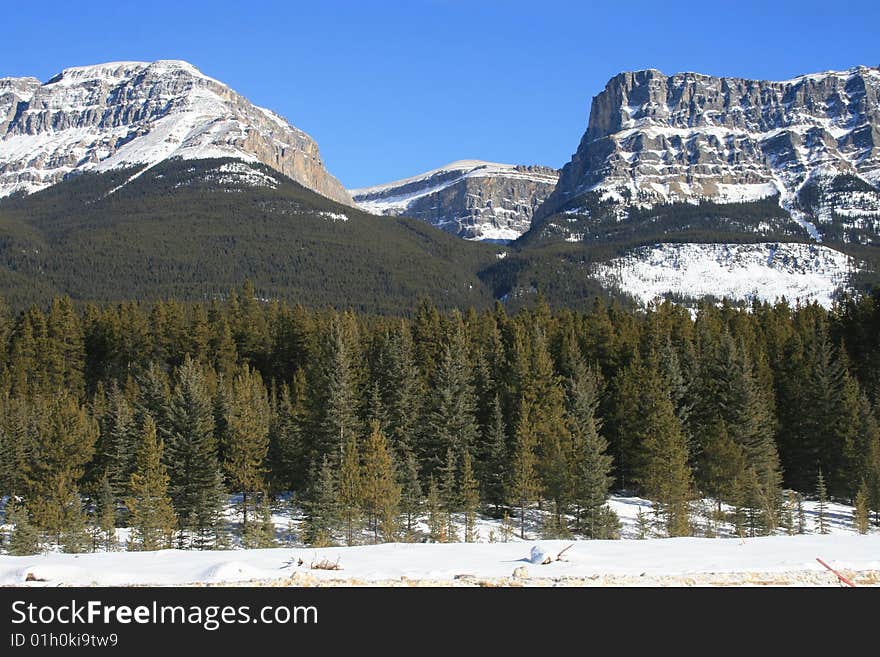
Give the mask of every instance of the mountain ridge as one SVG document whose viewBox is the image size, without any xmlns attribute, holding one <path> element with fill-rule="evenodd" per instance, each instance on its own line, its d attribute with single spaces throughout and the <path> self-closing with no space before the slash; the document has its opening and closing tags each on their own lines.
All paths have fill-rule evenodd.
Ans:
<svg viewBox="0 0 880 657">
<path fill-rule="evenodd" d="M 823 231 L 817 216 L 817 208 L 801 198 L 801 191 L 815 181 L 833 182 L 840 176 L 856 177 L 875 189 L 880 183 L 880 69 L 858 65 L 847 70 L 807 74 L 781 82 L 717 77 L 694 73 L 678 73 L 668 76 L 655 69 L 621 73 L 610 79 L 603 90 L 593 98 L 587 128 L 571 161 L 563 167 L 559 185 L 535 214 L 538 221 L 561 212 L 589 215 L 590 195 L 621 220 L 631 206 L 647 207 L 677 201 L 749 202 L 779 194 L 779 201 L 810 237 L 821 242 Z M 871 232 L 880 232 L 880 194 L 866 208 L 877 217 Z M 854 209 L 838 202 L 844 213 Z"/>
<path fill-rule="evenodd" d="M 459 160 L 429 171 L 395 181 L 348 191 L 358 206 L 367 211 L 383 215 L 415 217 L 466 239 L 508 241 L 516 239 L 529 228 L 534 211 L 556 185 L 558 173 L 555 169 L 536 165 L 515 165 L 476 160 Z"/>
</svg>

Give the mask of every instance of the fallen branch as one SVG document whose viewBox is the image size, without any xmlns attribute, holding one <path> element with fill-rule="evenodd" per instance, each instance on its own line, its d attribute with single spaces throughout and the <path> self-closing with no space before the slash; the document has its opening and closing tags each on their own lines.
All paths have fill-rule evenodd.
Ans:
<svg viewBox="0 0 880 657">
<path fill-rule="evenodd" d="M 563 554 L 572 547 L 574 546 L 574 543 L 572 543 L 567 546 L 560 551 L 557 555 L 555 560 L 558 561 L 564 560 L 562 558 Z"/>
<path fill-rule="evenodd" d="M 851 587 L 856 587 L 856 584 L 833 568 L 828 564 L 820 558 L 817 557 L 817 561 L 823 566 L 830 571 L 837 577 L 841 584 L 845 584 Z"/>
</svg>

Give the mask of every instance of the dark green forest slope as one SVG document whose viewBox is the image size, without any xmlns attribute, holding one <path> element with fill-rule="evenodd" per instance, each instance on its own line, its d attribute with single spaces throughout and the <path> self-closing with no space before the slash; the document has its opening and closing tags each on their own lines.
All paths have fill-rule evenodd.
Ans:
<svg viewBox="0 0 880 657">
<path fill-rule="evenodd" d="M 0 293 L 14 306 L 45 302 L 55 294 L 69 294 L 73 299 L 101 301 L 174 297 L 191 300 L 216 298 L 248 278 L 263 296 L 319 306 L 330 305 L 382 313 L 404 312 L 420 297 L 429 297 L 442 307 L 487 307 L 492 301 L 491 291 L 476 274 L 496 260 L 497 247 L 462 241 L 416 220 L 376 217 L 326 199 L 260 164 L 252 168 L 275 181 L 276 188 L 253 186 L 219 170 L 228 160 L 169 161 L 146 171 L 126 184 L 138 170 L 80 175 L 31 196 L 0 201 Z"/>
</svg>

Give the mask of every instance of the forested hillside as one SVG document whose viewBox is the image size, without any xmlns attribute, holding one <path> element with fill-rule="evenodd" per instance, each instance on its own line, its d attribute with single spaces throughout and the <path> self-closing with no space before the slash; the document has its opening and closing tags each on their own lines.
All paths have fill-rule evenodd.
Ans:
<svg viewBox="0 0 880 657">
<path fill-rule="evenodd" d="M 265 166 L 226 159 L 192 161 L 172 160 L 143 171 L 139 168 L 80 174 L 33 195 L 0 200 L 0 294 L 18 309 L 34 302 L 48 303 L 53 296 L 69 295 L 73 300 L 98 302 L 174 298 L 195 302 L 224 297 L 228 289 L 250 278 L 264 297 L 292 299 L 312 306 L 350 307 L 365 312 L 395 314 L 404 312 L 421 296 L 431 297 L 442 308 L 491 307 L 493 297 L 476 273 L 495 262 L 497 248 L 464 241 L 416 220 L 393 217 L 377 217 L 323 197 Z"/>
<path fill-rule="evenodd" d="M 668 302 L 642 313 L 597 301 L 589 312 L 553 311 L 545 302 L 511 316 L 503 309 L 442 312 L 423 300 L 408 319 L 319 310 L 262 301 L 249 284 L 208 304 L 166 301 L 77 306 L 64 296 L 18 313 L 0 310 L 0 496 L 9 496 L 7 551 L 26 554 L 40 544 L 82 551 L 115 526 L 132 527 L 132 550 L 169 546 L 207 548 L 225 544 L 219 512 L 229 492 L 236 492 L 245 545 L 262 544 L 269 497 L 290 490 L 306 512 L 306 542 L 320 546 L 340 532 L 349 543 L 366 528 L 374 540 L 410 540 L 414 518 L 426 515 L 435 540 L 469 539 L 477 512 L 511 516 L 513 524 L 536 503 L 549 512 L 547 536 L 616 537 L 617 521 L 606 502 L 611 489 L 632 491 L 656 502 L 667 535 L 689 535 L 688 504 L 700 497 L 731 505 L 738 531 L 758 536 L 790 524 L 801 495 L 843 498 L 877 520 L 880 508 L 880 293 L 846 301 L 830 312 L 820 307 L 756 304 L 747 310 L 704 303 L 695 316 Z M 465 514 L 463 533 L 455 537 L 450 513 Z"/>
</svg>

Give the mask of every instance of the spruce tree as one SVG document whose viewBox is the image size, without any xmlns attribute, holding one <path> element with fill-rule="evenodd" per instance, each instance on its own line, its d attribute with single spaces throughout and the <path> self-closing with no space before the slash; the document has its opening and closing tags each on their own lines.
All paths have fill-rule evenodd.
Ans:
<svg viewBox="0 0 880 657">
<path fill-rule="evenodd" d="M 797 534 L 806 534 L 806 521 L 805 510 L 803 504 L 803 497 L 800 493 L 796 493 L 797 526 Z"/>
<path fill-rule="evenodd" d="M 720 515 L 723 502 L 733 502 L 736 492 L 736 482 L 742 480 L 747 469 L 746 460 L 743 450 L 729 435 L 726 422 L 717 417 L 701 437 L 703 446 L 699 461 L 699 477 L 703 491 L 716 501 L 716 512 Z"/>
<path fill-rule="evenodd" d="M 530 404 L 530 418 L 533 431 L 536 437 L 538 449 L 538 471 L 543 495 L 553 502 L 554 524 L 560 525 L 572 497 L 574 476 L 571 467 L 572 440 L 566 421 L 566 402 L 562 379 L 556 373 L 547 345 L 545 331 L 537 326 L 533 332 L 530 353 L 530 366 L 523 393 Z"/>
<path fill-rule="evenodd" d="M 270 408 L 266 390 L 260 376 L 255 370 L 245 367 L 234 379 L 232 389 L 232 402 L 227 416 L 228 440 L 225 468 L 233 489 L 241 493 L 242 532 L 247 532 L 249 506 L 256 506 L 254 498 L 258 492 L 265 489 L 265 461 L 269 445 Z"/>
<path fill-rule="evenodd" d="M 516 441 L 511 461 L 511 471 L 508 494 L 511 504 L 519 508 L 520 512 L 520 538 L 525 539 L 525 510 L 528 505 L 537 498 L 540 490 L 540 483 L 537 470 L 537 437 L 532 426 L 531 409 L 527 403 L 523 402 L 520 407 L 519 419 L 516 432 Z"/>
<path fill-rule="evenodd" d="M 336 477 L 332 463 L 329 456 L 324 455 L 312 494 L 306 504 L 306 516 L 305 529 L 303 541 L 315 547 L 325 547 L 333 544 L 333 534 L 336 529 L 340 514 L 340 507 L 336 487 Z"/>
<path fill-rule="evenodd" d="M 462 463 L 461 478 L 460 506 L 464 514 L 465 521 L 464 538 L 465 542 L 473 542 L 477 540 L 476 525 L 477 514 L 480 502 L 478 482 L 476 480 L 472 460 L 469 452 L 465 452 Z"/>
<path fill-rule="evenodd" d="M 29 512 L 23 503 L 14 503 L 11 499 L 7 502 L 6 515 L 6 524 L 12 527 L 7 548 L 8 554 L 15 556 L 23 556 L 37 554 L 40 550 L 40 539 L 39 532 L 30 521 Z"/>
<path fill-rule="evenodd" d="M 828 494 L 824 476 L 820 467 L 818 472 L 816 488 L 816 492 L 818 501 L 817 512 L 817 521 L 818 529 L 820 534 L 825 534 L 829 533 L 827 522 L 827 508 Z"/>
<path fill-rule="evenodd" d="M 795 534 L 796 530 L 794 515 L 796 507 L 796 500 L 794 491 L 786 490 L 785 499 L 781 520 L 781 527 L 785 530 L 786 534 L 790 536 Z"/>
<path fill-rule="evenodd" d="M 276 531 L 272 516 L 270 503 L 266 495 L 255 496 L 253 505 L 254 509 L 253 520 L 246 528 L 242 530 L 241 539 L 242 546 L 249 549 L 263 549 L 277 547 Z"/>
<path fill-rule="evenodd" d="M 441 480 L 440 492 L 446 526 L 445 531 L 445 542 L 454 542 L 458 541 L 455 519 L 455 514 L 460 510 L 460 498 L 457 477 L 458 466 L 455 452 L 453 448 L 449 447 L 446 454 L 446 461 L 444 467 L 440 470 Z"/>
<path fill-rule="evenodd" d="M 610 518 L 605 508 L 613 478 L 611 474 L 614 459 L 607 453 L 608 443 L 599 433 L 601 422 L 595 415 L 598 405 L 599 384 L 598 377 L 577 361 L 573 367 L 573 372 L 568 382 L 568 420 L 572 441 L 573 498 L 578 510 L 577 518 L 578 528 L 590 538 L 608 538 L 611 528 L 607 525 Z"/>
<path fill-rule="evenodd" d="M 446 532 L 446 527 L 439 487 L 432 475 L 429 480 L 426 502 L 427 518 L 429 533 L 429 539 L 433 542 L 445 542 Z"/>
<path fill-rule="evenodd" d="M 450 448 L 459 456 L 466 450 L 474 450 L 477 434 L 475 397 L 462 329 L 458 327 L 444 346 L 432 387 L 428 410 L 420 440 L 420 458 L 426 472 L 433 475 L 442 468 Z"/>
<path fill-rule="evenodd" d="M 224 496 L 217 452 L 217 442 L 214 433 L 214 416 L 211 396 L 208 390 L 204 372 L 199 365 L 187 357 L 177 373 L 177 383 L 172 394 L 168 411 L 168 431 L 165 440 L 164 459 L 170 478 L 169 492 L 178 518 L 179 526 L 197 537 L 197 543 L 203 546 L 207 545 L 208 535 L 217 529 Z"/>
<path fill-rule="evenodd" d="M 665 518 L 668 536 L 685 536 L 690 534 L 689 502 L 692 497 L 692 477 L 689 465 L 686 441 L 665 386 L 658 376 L 649 374 L 643 382 L 640 423 L 636 436 L 636 442 L 642 446 L 638 472 L 638 479 L 644 491 L 659 507 L 660 512 Z"/>
<path fill-rule="evenodd" d="M 106 412 L 102 420 L 97 449 L 97 459 L 100 463 L 102 476 L 107 477 L 113 494 L 118 501 L 125 496 L 129 478 L 133 469 L 138 430 L 135 419 L 135 411 L 123 392 L 115 384 L 109 392 Z"/>
<path fill-rule="evenodd" d="M 108 551 L 116 549 L 116 533 L 117 499 L 112 488 L 109 477 L 105 475 L 101 480 L 95 509 L 94 528 L 98 541 L 103 544 L 103 548 Z"/>
<path fill-rule="evenodd" d="M 398 480 L 401 491 L 400 507 L 405 517 L 405 540 L 411 540 L 414 532 L 414 524 L 421 511 L 422 505 L 422 488 L 419 475 L 418 463 L 412 449 L 405 449 L 402 458 L 398 460 L 399 466 Z"/>
<path fill-rule="evenodd" d="M 359 422 L 357 416 L 358 404 L 353 350 L 350 344 L 351 336 L 342 317 L 334 316 L 324 349 L 324 364 L 317 376 L 321 382 L 323 398 L 316 413 L 320 418 L 317 434 L 318 438 L 313 449 L 312 461 L 319 462 L 324 454 L 338 454 L 341 447 L 359 431 Z"/>
<path fill-rule="evenodd" d="M 175 527 L 177 523 L 169 493 L 169 476 L 163 461 L 163 443 L 158 439 L 155 422 L 150 415 L 144 417 L 137 453 L 135 469 L 130 477 L 126 502 L 130 515 L 132 534 L 128 546 L 130 550 L 156 550 L 170 547 Z"/>
<path fill-rule="evenodd" d="M 649 537 L 651 529 L 651 524 L 649 516 L 643 510 L 641 506 L 639 506 L 636 518 L 637 524 L 636 523 L 637 531 L 637 539 L 643 540 Z"/>
<path fill-rule="evenodd" d="M 357 532 L 360 526 L 362 494 L 360 455 L 356 435 L 352 431 L 342 444 L 341 459 L 337 484 L 338 497 L 340 505 L 340 512 L 344 525 L 347 545 L 354 545 Z"/>
<path fill-rule="evenodd" d="M 501 404 L 500 397 L 495 395 L 492 402 L 491 421 L 485 432 L 484 441 L 486 449 L 478 466 L 482 491 L 482 496 L 486 503 L 494 507 L 496 516 L 500 514 L 501 507 L 507 502 L 506 491 L 506 485 L 509 462 L 506 431 Z"/>
<path fill-rule="evenodd" d="M 407 324 L 401 320 L 388 334 L 383 344 L 379 359 L 380 386 L 387 422 L 389 440 L 399 455 L 407 450 L 414 450 L 419 418 L 418 409 L 422 408 L 422 383 L 418 367 L 414 358 L 412 338 Z"/>
</svg>

